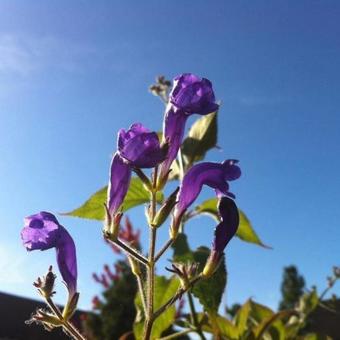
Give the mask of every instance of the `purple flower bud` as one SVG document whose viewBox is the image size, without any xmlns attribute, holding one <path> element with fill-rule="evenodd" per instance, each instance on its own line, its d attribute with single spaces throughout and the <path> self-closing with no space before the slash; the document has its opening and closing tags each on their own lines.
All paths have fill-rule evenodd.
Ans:
<svg viewBox="0 0 340 340">
<path fill-rule="evenodd" d="M 204 115 L 217 111 L 219 107 L 219 105 L 215 103 L 215 96 L 213 91 L 211 82 L 204 78 L 200 78 L 192 74 L 188 73 L 177 76 L 174 80 L 174 85 L 170 94 L 169 103 L 166 112 L 163 127 L 163 137 L 170 143 L 167 159 L 162 165 L 160 172 L 160 177 L 163 178 L 167 173 L 172 163 L 176 156 L 182 142 L 187 118 L 193 113 Z"/>
<path fill-rule="evenodd" d="M 52 248 L 56 249 L 58 268 L 66 284 L 71 296 L 76 293 L 77 285 L 77 272 L 76 251 L 74 242 L 72 238 L 65 228 L 61 226 L 54 215 L 48 212 L 42 212 L 29 216 L 24 219 L 24 227 L 21 232 L 21 236 L 24 245 L 28 251 L 35 250 L 46 250 Z"/>
<path fill-rule="evenodd" d="M 216 253 L 219 258 L 222 254 L 225 248 L 231 239 L 236 233 L 238 228 L 239 222 L 239 216 L 238 209 L 234 201 L 227 197 L 222 197 L 219 201 L 218 206 L 218 210 L 221 221 L 215 228 L 215 233 L 214 238 L 212 244 L 212 251 Z"/>
<path fill-rule="evenodd" d="M 120 130 L 118 136 L 118 147 L 119 153 L 131 166 L 139 168 L 151 168 L 162 162 L 166 157 L 166 150 L 160 146 L 158 135 L 154 132 L 151 132 L 140 123 L 135 123 L 126 131 L 123 129 Z"/>
<path fill-rule="evenodd" d="M 241 174 L 240 168 L 236 164 L 239 162 L 236 160 L 227 160 L 222 163 L 205 162 L 192 166 L 185 175 L 182 182 L 178 196 L 178 203 L 176 207 L 171 229 L 171 233 L 174 237 L 176 236 L 180 221 L 184 213 L 188 208 L 196 199 L 200 193 L 203 185 L 207 185 L 212 188 L 215 189 L 218 195 L 225 195 L 233 197 L 235 196 L 229 192 L 229 187 L 228 182 L 239 178 Z"/>
<path fill-rule="evenodd" d="M 216 226 L 210 254 L 206 264 L 203 270 L 203 274 L 205 277 L 209 277 L 213 274 L 217 267 L 219 263 L 221 257 L 225 248 L 231 239 L 236 233 L 239 225 L 239 216 L 238 209 L 234 201 L 227 197 L 221 197 L 218 204 L 218 209 L 219 215 L 221 222 Z"/>
<path fill-rule="evenodd" d="M 108 187 L 107 207 L 110 214 L 113 217 L 116 213 L 122 204 L 129 187 L 131 176 L 131 171 L 130 167 L 122 158 L 118 153 L 115 153 L 112 159 L 110 170 L 110 179 Z"/>
<path fill-rule="evenodd" d="M 212 83 L 208 79 L 202 78 L 190 73 L 186 73 L 178 76 L 174 78 L 174 85 L 172 90 L 170 93 L 170 103 L 174 105 L 178 109 L 188 114 L 196 113 L 203 115 L 213 112 L 217 110 L 219 106 L 215 102 L 215 96 L 212 87 Z"/>
<path fill-rule="evenodd" d="M 155 132 L 151 132 L 140 123 L 135 123 L 126 131 L 122 128 L 118 134 L 118 150 L 113 156 L 110 169 L 110 179 L 108 189 L 107 205 L 109 213 L 113 217 L 121 206 L 128 190 L 131 178 L 131 170 L 133 167 L 140 168 L 147 168 L 154 167 L 166 158 L 167 147 L 161 147 L 159 141 L 157 134 Z"/>
</svg>

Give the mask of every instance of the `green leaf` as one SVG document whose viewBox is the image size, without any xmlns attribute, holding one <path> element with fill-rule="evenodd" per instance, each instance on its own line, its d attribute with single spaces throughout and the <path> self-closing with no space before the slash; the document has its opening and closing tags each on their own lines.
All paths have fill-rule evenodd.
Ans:
<svg viewBox="0 0 340 340">
<path fill-rule="evenodd" d="M 243 241 L 259 245 L 266 248 L 270 248 L 263 243 L 253 228 L 251 223 L 245 214 L 245 213 L 240 210 L 239 211 L 240 222 L 239 225 L 238 230 L 236 235 Z M 200 214 L 206 214 L 213 218 L 217 221 L 219 221 L 218 217 L 217 208 L 217 198 L 213 198 L 205 201 L 199 205 L 195 209 L 195 213 Z"/>
<path fill-rule="evenodd" d="M 155 285 L 154 308 L 155 310 L 159 309 L 162 305 L 166 303 L 171 297 L 173 297 L 179 288 L 179 280 L 175 277 L 168 279 L 163 276 L 155 276 Z M 155 320 L 152 330 L 151 339 L 159 338 L 163 332 L 167 329 L 174 323 L 176 310 L 174 305 L 169 308 Z M 137 340 L 141 339 L 143 334 L 144 320 L 144 316 L 135 323 L 133 328 L 135 336 Z M 139 294 L 138 294 L 135 300 L 135 304 L 138 311 L 142 311 L 142 305 Z"/>
<path fill-rule="evenodd" d="M 91 196 L 85 203 L 78 208 L 69 212 L 61 214 L 64 215 L 71 216 L 89 219 L 100 220 L 104 220 L 104 203 L 106 203 L 107 195 L 107 187 L 104 187 Z M 122 205 L 122 209 L 124 212 L 136 206 L 149 202 L 150 198 L 149 192 L 145 189 L 143 184 L 141 180 L 137 177 L 133 177 L 130 184 L 129 189 L 125 198 Z M 163 199 L 163 195 L 160 191 L 157 195 L 157 199 L 158 203 L 161 203 Z"/>
<path fill-rule="evenodd" d="M 269 335 L 270 340 L 285 340 L 285 330 L 283 324 L 279 318 L 285 315 L 278 313 L 277 315 L 269 308 L 263 305 L 256 303 L 249 299 L 250 306 L 251 304 L 250 319 L 253 324 L 253 331 L 257 340 L 261 339 L 265 339 L 269 338 L 265 334 Z"/>
<path fill-rule="evenodd" d="M 293 314 L 297 314 L 297 312 L 293 310 L 284 310 L 266 318 L 255 328 L 254 332 L 256 336 L 256 339 L 258 340 L 262 339 L 262 337 L 266 332 L 270 332 L 276 334 L 277 338 L 281 340 L 282 339 L 283 340 L 287 338 L 286 330 L 281 320 L 286 319 L 293 315 Z"/>
<path fill-rule="evenodd" d="M 249 314 L 251 310 L 251 304 L 249 300 L 247 302 L 243 304 L 239 310 L 237 312 L 235 316 L 234 321 L 236 325 L 239 337 L 240 336 L 241 336 L 247 331 L 247 327 Z"/>
<path fill-rule="evenodd" d="M 229 320 L 223 317 L 218 315 L 219 316 L 215 316 L 213 322 L 211 319 L 211 321 L 214 325 L 215 328 L 218 328 L 219 333 L 220 333 L 228 338 L 226 339 L 234 340 L 238 340 L 239 338 L 237 327 Z M 214 333 L 213 326 L 204 324 L 202 328 L 203 331 L 206 332 L 210 333 Z"/>
<path fill-rule="evenodd" d="M 200 118 L 201 119 L 196 120 L 189 130 L 188 137 L 184 140 L 181 148 L 183 156 L 185 157 L 186 163 L 190 165 L 195 162 L 203 159 L 207 151 L 215 147 L 217 143 L 217 112 L 213 112 Z"/>
<path fill-rule="evenodd" d="M 194 287 L 192 291 L 195 297 L 197 297 L 204 308 L 209 314 L 214 315 L 217 313 L 227 281 L 227 275 L 224 256 L 221 261 L 220 265 L 216 272 L 208 279 L 203 280 L 197 283 Z M 204 247 L 200 247 L 193 253 L 194 261 L 199 263 L 199 271 L 202 271 L 210 252 L 208 248 Z"/>
<path fill-rule="evenodd" d="M 173 258 L 174 262 L 184 262 L 189 261 L 193 262 L 194 260 L 194 256 L 190 249 L 187 241 L 187 237 L 184 233 L 180 233 L 173 244 L 172 247 L 174 249 Z"/>
</svg>

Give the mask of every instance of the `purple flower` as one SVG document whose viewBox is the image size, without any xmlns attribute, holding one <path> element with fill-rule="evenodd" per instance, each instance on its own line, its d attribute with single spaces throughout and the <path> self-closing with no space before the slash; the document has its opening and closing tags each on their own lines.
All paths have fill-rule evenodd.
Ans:
<svg viewBox="0 0 340 340">
<path fill-rule="evenodd" d="M 113 157 L 111 164 L 110 171 L 110 178 L 108 188 L 107 206 L 111 216 L 113 216 L 118 210 L 123 202 L 124 199 L 129 187 L 131 176 L 131 170 L 129 165 L 122 159 L 117 152 Z"/>
<path fill-rule="evenodd" d="M 118 136 L 118 151 L 121 157 L 123 157 L 131 166 L 139 168 L 151 168 L 162 162 L 166 157 L 166 150 L 160 146 L 158 135 L 154 132 L 151 132 L 140 123 L 135 123 L 126 131 L 123 129 L 120 130 Z"/>
<path fill-rule="evenodd" d="M 240 169 L 236 164 L 239 162 L 236 160 L 227 160 L 222 163 L 205 162 L 192 166 L 185 175 L 182 182 L 178 196 L 178 203 L 175 210 L 171 230 L 172 236 L 176 236 L 180 222 L 183 215 L 190 205 L 195 201 L 204 185 L 206 185 L 216 190 L 217 196 L 224 195 L 234 197 L 234 195 L 229 192 L 229 188 L 228 181 L 236 180 L 242 174 Z"/>
<path fill-rule="evenodd" d="M 212 83 L 208 79 L 202 78 L 190 73 L 185 73 L 174 78 L 174 85 L 172 90 L 170 93 L 170 103 L 174 105 L 177 109 L 183 111 L 187 114 L 197 113 L 203 115 L 213 112 L 217 110 L 219 106 L 215 102 L 215 96 L 212 87 Z"/>
<path fill-rule="evenodd" d="M 177 76 L 174 80 L 174 85 L 169 98 L 169 103 L 165 115 L 163 127 L 163 138 L 169 142 L 169 148 L 167 160 L 162 165 L 160 173 L 161 178 L 165 177 L 172 163 L 176 156 L 182 142 L 187 118 L 192 114 L 196 113 L 201 115 L 205 115 L 217 111 L 219 107 L 219 105 L 215 103 L 215 96 L 213 91 L 211 82 L 204 78 L 200 78 L 192 74 L 188 73 Z"/>
<path fill-rule="evenodd" d="M 212 275 L 216 269 L 219 263 L 221 257 L 225 248 L 231 239 L 236 233 L 239 225 L 239 216 L 238 209 L 234 201 L 227 197 L 223 197 L 219 199 L 218 208 L 219 215 L 221 222 L 216 226 L 210 254 L 206 264 L 203 270 L 203 274 L 206 278 Z"/>
<path fill-rule="evenodd" d="M 131 169 L 135 167 L 140 168 L 149 168 L 154 167 L 166 158 L 167 148 L 160 145 L 158 137 L 155 132 L 151 132 L 140 123 L 135 123 L 126 131 L 122 128 L 118 134 L 118 150 L 114 155 L 111 163 L 110 172 L 110 179 L 108 189 L 107 205 L 111 216 L 114 216 L 122 204 L 129 187 L 131 176 Z"/>
<path fill-rule="evenodd" d="M 216 227 L 214 237 L 212 244 L 212 253 L 214 253 L 214 256 L 218 261 L 221 256 L 225 248 L 231 239 L 236 233 L 238 228 L 239 222 L 239 216 L 238 209 L 234 201 L 227 197 L 221 197 L 218 204 L 218 210 L 221 221 Z"/>
<path fill-rule="evenodd" d="M 46 250 L 52 248 L 56 249 L 58 267 L 64 281 L 65 281 L 71 297 L 75 294 L 77 289 L 77 272 L 76 251 L 74 242 L 72 238 L 65 228 L 61 225 L 59 223 L 54 215 L 45 211 L 29 216 L 24 219 L 24 227 L 21 232 L 21 236 L 24 245 L 28 251 L 35 250 Z"/>
</svg>

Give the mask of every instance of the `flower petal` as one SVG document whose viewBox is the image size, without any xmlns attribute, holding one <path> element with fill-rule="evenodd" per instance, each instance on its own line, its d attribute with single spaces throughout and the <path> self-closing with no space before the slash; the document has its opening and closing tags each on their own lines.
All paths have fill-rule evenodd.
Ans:
<svg viewBox="0 0 340 340">
<path fill-rule="evenodd" d="M 131 177 L 131 170 L 128 164 L 126 164 L 119 154 L 116 152 L 112 159 L 110 170 L 110 179 L 108 187 L 108 192 L 107 203 L 109 211 L 112 216 L 116 213 L 122 204 L 128 190 L 129 185 Z"/>
</svg>

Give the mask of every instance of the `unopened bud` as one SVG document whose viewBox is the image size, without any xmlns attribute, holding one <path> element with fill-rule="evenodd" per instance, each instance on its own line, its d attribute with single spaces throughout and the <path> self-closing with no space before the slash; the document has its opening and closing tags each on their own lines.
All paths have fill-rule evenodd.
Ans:
<svg viewBox="0 0 340 340">
<path fill-rule="evenodd" d="M 179 188 L 177 188 L 168 198 L 162 206 L 158 211 L 156 215 L 151 224 L 152 226 L 157 228 L 163 224 L 170 214 L 176 203 L 177 194 L 179 190 Z"/>
<path fill-rule="evenodd" d="M 165 268 L 169 271 L 177 275 L 180 280 L 181 286 L 185 290 L 189 288 L 190 282 L 191 280 L 197 276 L 197 273 L 199 265 L 198 263 L 192 263 L 189 262 L 185 263 L 174 263 L 172 264 L 172 268 Z"/>
<path fill-rule="evenodd" d="M 35 313 L 36 314 L 32 314 L 31 319 L 24 322 L 27 324 L 30 324 L 34 322 L 38 323 L 42 323 L 46 328 L 50 330 L 54 327 L 57 327 L 62 326 L 62 321 L 57 317 L 49 313 L 42 309 L 38 309 Z"/>
<path fill-rule="evenodd" d="M 334 266 L 333 269 L 334 276 L 337 278 L 340 278 L 340 267 Z"/>
<path fill-rule="evenodd" d="M 46 298 L 49 298 L 53 296 L 55 292 L 54 289 L 54 285 L 56 276 L 53 272 L 52 270 L 52 266 L 50 266 L 48 271 L 46 275 L 42 278 L 38 277 L 36 281 L 33 284 L 38 290 L 41 295 Z"/>
</svg>

